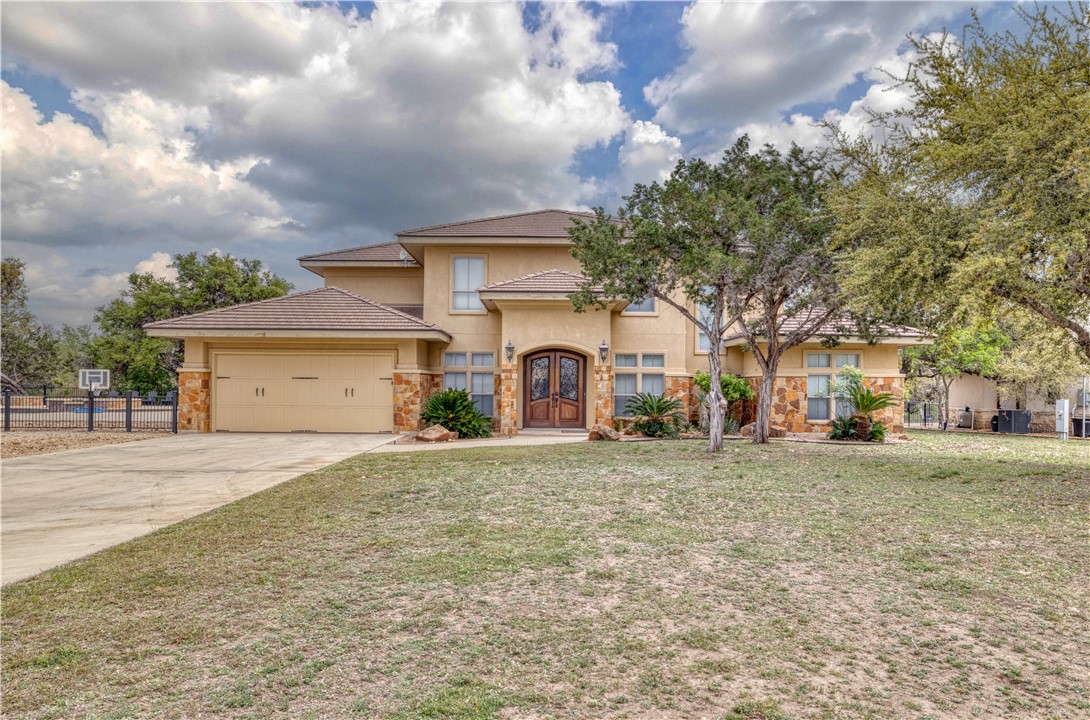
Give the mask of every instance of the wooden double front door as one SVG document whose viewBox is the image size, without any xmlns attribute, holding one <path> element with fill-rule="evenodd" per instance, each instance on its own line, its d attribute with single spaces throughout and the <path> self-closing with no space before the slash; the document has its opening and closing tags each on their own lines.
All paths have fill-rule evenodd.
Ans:
<svg viewBox="0 0 1090 720">
<path fill-rule="evenodd" d="M 551 350 L 534 353 L 526 357 L 524 363 L 524 426 L 530 428 L 559 427 L 583 427 L 585 415 L 585 360 L 581 355 L 561 350 Z"/>
</svg>

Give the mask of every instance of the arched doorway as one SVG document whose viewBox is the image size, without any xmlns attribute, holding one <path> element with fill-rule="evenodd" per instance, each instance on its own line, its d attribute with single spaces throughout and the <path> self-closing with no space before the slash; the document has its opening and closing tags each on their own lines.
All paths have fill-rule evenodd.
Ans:
<svg viewBox="0 0 1090 720">
<path fill-rule="evenodd" d="M 523 425 L 527 428 L 580 428 L 584 426 L 586 406 L 586 359 L 581 355 L 571 351 L 559 349 L 547 349 L 525 355 L 523 369 L 523 404 L 524 412 Z"/>
</svg>

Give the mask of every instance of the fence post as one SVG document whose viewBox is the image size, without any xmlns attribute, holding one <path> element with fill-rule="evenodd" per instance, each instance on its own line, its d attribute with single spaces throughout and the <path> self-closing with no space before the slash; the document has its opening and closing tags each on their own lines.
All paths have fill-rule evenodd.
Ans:
<svg viewBox="0 0 1090 720">
<path fill-rule="evenodd" d="M 43 402 L 43 407 L 48 407 L 48 386 L 43 384 L 42 388 Z"/>
<path fill-rule="evenodd" d="M 132 432 L 133 395 L 134 391 L 131 390 L 126 393 L 125 406 L 125 428 L 126 432 Z"/>
<path fill-rule="evenodd" d="M 94 394 L 93 390 L 88 390 L 87 411 L 87 428 L 88 432 L 92 432 L 94 429 Z"/>
<path fill-rule="evenodd" d="M 4 430 L 8 432 L 11 428 L 11 395 L 12 393 L 10 388 L 5 388 L 3 392 L 4 396 L 3 416 Z"/>
<path fill-rule="evenodd" d="M 172 427 L 171 432 L 177 435 L 178 431 L 178 392 L 174 390 L 171 394 L 171 404 L 172 410 L 171 415 Z"/>
</svg>

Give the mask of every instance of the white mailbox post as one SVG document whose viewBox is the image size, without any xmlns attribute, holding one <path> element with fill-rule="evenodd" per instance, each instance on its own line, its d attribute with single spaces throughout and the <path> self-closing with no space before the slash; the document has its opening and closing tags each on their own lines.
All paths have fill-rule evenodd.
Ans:
<svg viewBox="0 0 1090 720">
<path fill-rule="evenodd" d="M 1066 440 L 1069 438 L 1069 429 L 1071 425 L 1070 408 L 1070 401 L 1065 398 L 1056 400 L 1056 429 L 1059 439 Z"/>
</svg>

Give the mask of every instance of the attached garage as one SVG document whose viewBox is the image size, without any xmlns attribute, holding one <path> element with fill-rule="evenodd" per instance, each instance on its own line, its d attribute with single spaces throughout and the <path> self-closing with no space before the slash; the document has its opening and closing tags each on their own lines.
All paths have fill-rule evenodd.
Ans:
<svg viewBox="0 0 1090 720">
<path fill-rule="evenodd" d="M 185 339 L 187 360 L 179 370 L 179 423 L 192 429 L 226 432 L 319 432 L 378 433 L 398 431 L 395 382 L 428 373 L 419 363 L 426 360 L 428 342 L 450 342 L 450 335 L 438 327 L 404 312 L 333 287 L 147 324 L 148 335 Z"/>
<path fill-rule="evenodd" d="M 217 352 L 213 354 L 213 424 L 218 431 L 257 432 L 350 432 L 358 433 L 391 432 L 393 428 L 393 399 L 392 384 L 395 361 L 394 353 L 360 353 L 308 354 L 289 352 L 260 351 L 243 353 Z"/>
</svg>

